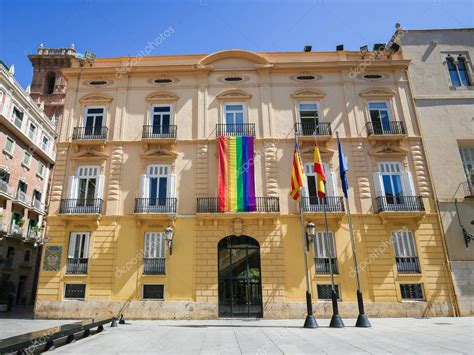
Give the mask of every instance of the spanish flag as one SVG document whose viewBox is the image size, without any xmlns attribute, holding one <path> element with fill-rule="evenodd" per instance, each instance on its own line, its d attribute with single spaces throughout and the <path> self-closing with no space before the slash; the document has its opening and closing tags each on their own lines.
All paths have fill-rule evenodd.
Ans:
<svg viewBox="0 0 474 355">
<path fill-rule="evenodd" d="M 314 150 L 314 171 L 317 175 L 317 180 L 316 184 L 317 192 L 319 198 L 324 198 L 326 194 L 325 191 L 325 186 L 326 180 L 320 154 L 319 148 L 317 144 L 318 143 L 315 143 Z"/>
<path fill-rule="evenodd" d="M 291 186 L 290 193 L 291 197 L 295 200 L 300 201 L 301 195 L 301 190 L 304 186 L 304 175 L 302 162 L 298 150 L 297 145 L 295 145 L 294 152 L 292 168 Z"/>
</svg>

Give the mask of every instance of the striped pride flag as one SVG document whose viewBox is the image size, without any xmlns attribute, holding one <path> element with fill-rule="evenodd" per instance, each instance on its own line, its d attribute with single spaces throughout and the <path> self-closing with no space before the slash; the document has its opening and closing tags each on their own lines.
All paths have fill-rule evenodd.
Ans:
<svg viewBox="0 0 474 355">
<path fill-rule="evenodd" d="M 254 137 L 250 136 L 244 136 L 234 137 L 222 136 L 217 138 L 218 144 L 218 196 L 218 204 L 219 212 L 247 212 L 256 211 L 256 203 L 253 154 L 254 152 Z"/>
</svg>

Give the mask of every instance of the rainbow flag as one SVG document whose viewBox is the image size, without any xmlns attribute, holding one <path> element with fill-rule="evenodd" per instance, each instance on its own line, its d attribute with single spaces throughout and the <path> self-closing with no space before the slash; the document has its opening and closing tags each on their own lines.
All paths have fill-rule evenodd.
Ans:
<svg viewBox="0 0 474 355">
<path fill-rule="evenodd" d="M 247 212 L 256 211 L 256 206 L 253 153 L 254 153 L 254 137 L 250 136 L 244 136 L 234 137 L 222 136 L 217 138 L 218 144 L 218 192 L 219 190 L 218 204 L 219 212 Z"/>
</svg>

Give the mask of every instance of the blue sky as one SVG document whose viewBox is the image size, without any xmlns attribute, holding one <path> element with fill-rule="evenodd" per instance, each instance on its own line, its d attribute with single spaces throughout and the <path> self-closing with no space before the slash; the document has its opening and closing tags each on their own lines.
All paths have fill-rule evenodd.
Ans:
<svg viewBox="0 0 474 355">
<path fill-rule="evenodd" d="M 150 55 L 206 53 L 224 49 L 244 49 L 256 51 L 300 51 L 305 44 L 311 44 L 315 51 L 334 50 L 336 45 L 344 44 L 346 49 L 357 50 L 362 45 L 387 41 L 393 32 L 395 23 L 399 21 L 404 29 L 453 28 L 474 27 L 474 0 L 399 0 L 395 1 L 379 0 L 317 0 L 295 1 L 257 0 L 252 1 L 196 0 L 153 1 L 149 0 L 0 0 L 0 58 L 8 65 L 15 64 L 15 76 L 25 88 L 31 82 L 32 70 L 27 55 L 34 52 L 42 41 L 46 47 L 67 47 L 73 42 L 79 52 L 91 51 L 102 57 L 134 55 L 170 27 L 174 32 L 152 51 Z"/>
</svg>

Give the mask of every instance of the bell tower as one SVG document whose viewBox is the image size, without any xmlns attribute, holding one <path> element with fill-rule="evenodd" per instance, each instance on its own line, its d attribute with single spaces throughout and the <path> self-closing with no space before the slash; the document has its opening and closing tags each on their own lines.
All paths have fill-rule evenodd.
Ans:
<svg viewBox="0 0 474 355">
<path fill-rule="evenodd" d="M 67 83 L 62 73 L 62 68 L 66 68 L 71 67 L 72 61 L 76 56 L 76 52 L 73 44 L 68 48 L 44 48 L 42 43 L 38 49 L 36 54 L 29 55 L 28 57 L 33 66 L 33 76 L 30 91 L 30 95 L 39 105 L 44 103 L 44 111 L 51 119 L 55 118 L 56 128 L 58 132 L 62 120 Z"/>
</svg>

